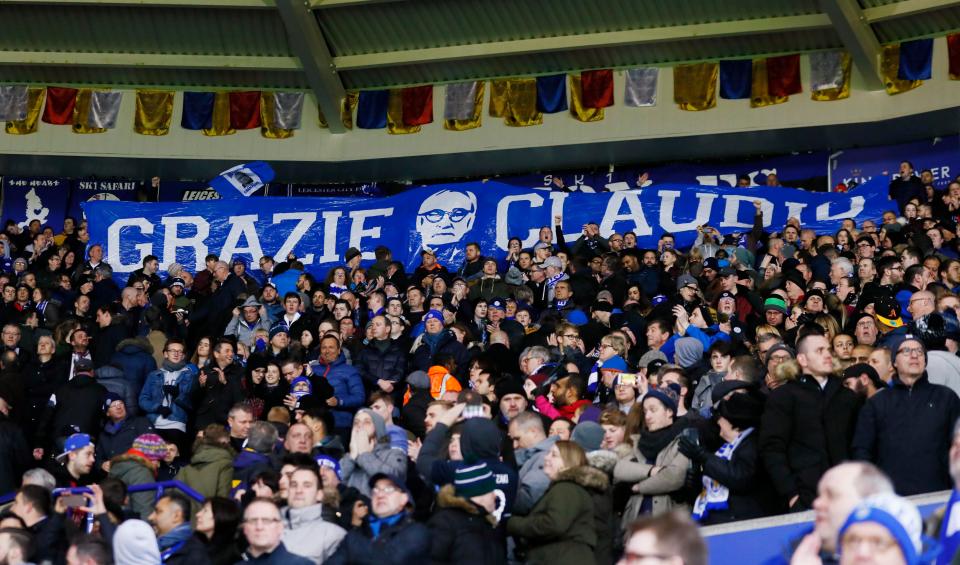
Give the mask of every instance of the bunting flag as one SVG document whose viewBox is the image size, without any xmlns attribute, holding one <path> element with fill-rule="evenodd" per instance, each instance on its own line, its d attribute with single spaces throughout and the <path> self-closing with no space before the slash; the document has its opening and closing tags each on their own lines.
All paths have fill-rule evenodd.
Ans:
<svg viewBox="0 0 960 565">
<path fill-rule="evenodd" d="M 386 115 L 387 123 L 387 132 L 393 135 L 417 133 L 421 131 L 421 126 L 417 125 L 407 125 L 404 121 L 404 108 L 403 89 L 391 89 L 389 92 L 388 103 Z"/>
<path fill-rule="evenodd" d="M 216 92 L 213 97 L 210 121 L 208 126 L 201 129 L 204 136 L 222 136 L 235 134 L 236 130 L 231 126 L 231 100 L 230 93 L 226 92 Z"/>
<path fill-rule="evenodd" d="M 559 74 L 557 75 L 542 76 L 536 78 L 537 108 L 539 112 L 550 114 L 561 112 L 567 110 L 568 106 L 566 90 L 566 74 Z"/>
<path fill-rule="evenodd" d="M 72 130 L 74 133 L 83 134 L 104 133 L 106 128 L 93 127 L 89 126 L 93 94 L 92 89 L 80 89 L 76 96 L 73 115 Z"/>
<path fill-rule="evenodd" d="M 848 98 L 850 94 L 851 64 L 851 57 L 849 53 L 840 51 L 810 53 L 810 65 L 811 99 L 817 101 L 833 101 Z"/>
<path fill-rule="evenodd" d="M 470 81 L 457 83 L 447 84 L 445 88 L 444 115 L 444 129 L 452 131 L 463 131 L 476 128 L 481 126 L 483 101 L 485 86 L 485 81 Z"/>
<path fill-rule="evenodd" d="M 489 111 L 491 116 L 504 118 L 506 125 L 513 127 L 522 127 L 542 124 L 542 112 L 538 111 L 537 81 L 532 78 L 516 78 L 518 79 L 491 80 L 491 97 Z"/>
<path fill-rule="evenodd" d="M 0 121 L 16 121 L 26 119 L 27 115 L 29 100 L 28 86 L 0 86 Z"/>
<path fill-rule="evenodd" d="M 183 97 L 183 105 L 181 121 L 181 127 L 188 130 L 197 130 L 208 129 L 212 127 L 212 123 L 215 95 L 213 92 L 194 92 L 186 91 Z"/>
<path fill-rule="evenodd" d="M 724 99 L 744 99 L 751 98 L 753 65 L 753 61 L 747 59 L 742 60 L 724 60 L 719 62 L 720 97 Z"/>
<path fill-rule="evenodd" d="M 772 96 L 779 97 L 788 96 L 802 92 L 799 54 L 766 58 L 766 68 L 768 83 L 768 93 Z"/>
<path fill-rule="evenodd" d="M 230 128 L 238 130 L 244 130 L 256 128 L 261 126 L 260 104 L 261 96 L 261 91 L 238 91 L 229 93 L 230 115 Z"/>
<path fill-rule="evenodd" d="M 900 46 L 899 68 L 897 77 L 902 80 L 914 81 L 919 80 L 927 80 L 931 78 L 932 68 L 933 38 L 902 42 Z"/>
<path fill-rule="evenodd" d="M 123 96 L 123 91 L 94 90 L 91 95 L 89 112 L 86 125 L 91 128 L 108 129 L 114 129 L 116 126 L 116 122 Z"/>
<path fill-rule="evenodd" d="M 377 91 L 361 91 L 359 95 L 356 123 L 357 127 L 363 129 L 381 129 L 387 127 L 387 113 L 390 95 L 390 90 L 379 90 Z"/>
<path fill-rule="evenodd" d="M 604 108 L 588 108 L 583 105 L 582 100 L 581 76 L 569 74 L 570 86 L 570 111 L 574 118 L 582 122 L 594 122 L 603 120 L 605 116 L 605 112 Z"/>
<path fill-rule="evenodd" d="M 261 92 L 260 109 L 261 134 L 264 138 L 273 139 L 284 139 L 292 137 L 295 129 L 300 128 L 303 101 L 304 97 L 303 93 L 271 92 Z"/>
<path fill-rule="evenodd" d="M 659 71 L 658 67 L 647 67 L 626 70 L 625 77 L 624 102 L 627 107 L 648 107 L 656 105 L 656 100 L 658 83 Z"/>
<path fill-rule="evenodd" d="M 401 90 L 403 123 L 407 126 L 417 126 L 429 124 L 433 122 L 433 93 L 434 89 L 433 85 L 422 85 L 424 86 L 409 87 Z"/>
<path fill-rule="evenodd" d="M 589 108 L 604 108 L 614 105 L 613 79 L 613 71 L 609 69 L 601 69 L 581 72 L 582 103 Z"/>
<path fill-rule="evenodd" d="M 960 34 L 952 34 L 947 36 L 949 71 L 949 76 L 950 80 L 960 80 Z"/>
<path fill-rule="evenodd" d="M 73 88 L 47 87 L 46 105 L 43 114 L 42 121 L 56 125 L 66 125 L 72 123 L 78 90 Z"/>
<path fill-rule="evenodd" d="M 674 68 L 674 99 L 682 111 L 701 111 L 716 107 L 717 96 L 717 82 L 720 66 L 716 63 L 700 63 L 689 65 L 679 65 Z"/>
<path fill-rule="evenodd" d="M 769 93 L 769 87 L 770 83 L 767 60 L 763 59 L 757 59 L 752 61 L 752 74 L 750 100 L 750 104 L 752 108 L 757 108 L 784 103 L 789 99 L 788 96 L 775 96 Z"/>
<path fill-rule="evenodd" d="M 156 136 L 163 136 L 168 134 L 172 123 L 174 99 L 174 92 L 170 91 L 150 90 L 136 90 L 136 105 L 134 123 L 134 130 L 136 134 Z"/>
<path fill-rule="evenodd" d="M 340 117 L 342 125 L 348 130 L 353 130 L 353 111 L 356 106 L 358 98 L 358 92 L 350 90 L 340 102 Z M 319 126 L 325 129 L 330 128 L 322 109 L 318 106 L 318 118 Z"/>
<path fill-rule="evenodd" d="M 914 89 L 922 84 L 922 80 L 902 80 L 898 78 L 900 59 L 900 44 L 882 45 L 881 66 L 881 74 L 884 84 L 886 92 L 891 95 L 894 95 Z"/>
<path fill-rule="evenodd" d="M 30 87 L 28 90 L 28 100 L 26 117 L 22 120 L 10 121 L 6 123 L 5 130 L 7 134 L 16 135 L 24 135 L 36 132 L 44 106 L 44 102 L 46 97 L 46 89 L 42 87 Z"/>
</svg>

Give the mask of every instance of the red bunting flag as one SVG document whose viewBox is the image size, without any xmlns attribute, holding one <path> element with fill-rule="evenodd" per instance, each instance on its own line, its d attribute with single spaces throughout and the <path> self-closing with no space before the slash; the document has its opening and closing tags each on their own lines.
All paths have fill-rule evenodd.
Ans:
<svg viewBox="0 0 960 565">
<path fill-rule="evenodd" d="M 951 80 L 960 80 L 960 34 L 947 35 L 949 63 L 949 75 Z"/>
<path fill-rule="evenodd" d="M 72 124 L 73 120 L 73 116 L 78 90 L 73 88 L 47 87 L 46 105 L 42 117 L 42 122 L 58 125 Z"/>
<path fill-rule="evenodd" d="M 800 56 L 798 54 L 766 58 L 766 63 L 768 78 L 768 94 L 772 96 L 787 96 L 802 92 L 800 69 Z"/>
<path fill-rule="evenodd" d="M 433 122 L 433 85 L 420 86 L 401 89 L 402 103 L 402 117 L 404 126 L 415 126 L 428 124 Z"/>
<path fill-rule="evenodd" d="M 260 110 L 261 91 L 240 91 L 240 92 L 229 92 L 230 110 L 230 127 L 237 130 L 243 130 L 261 127 Z"/>
<path fill-rule="evenodd" d="M 612 106 L 614 102 L 613 85 L 613 72 L 609 69 L 584 71 L 581 74 L 582 105 L 586 108 L 601 108 Z"/>
</svg>

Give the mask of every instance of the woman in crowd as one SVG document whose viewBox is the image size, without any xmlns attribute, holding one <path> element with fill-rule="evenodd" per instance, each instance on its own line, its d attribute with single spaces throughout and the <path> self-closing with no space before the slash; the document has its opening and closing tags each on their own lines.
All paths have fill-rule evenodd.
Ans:
<svg viewBox="0 0 960 565">
<path fill-rule="evenodd" d="M 237 545 L 237 531 L 241 517 L 237 503 L 227 498 L 217 497 L 211 497 L 206 499 L 200 509 L 196 514 L 196 522 L 195 535 L 205 546 L 212 565 L 232 565 L 242 560 Z"/>
</svg>

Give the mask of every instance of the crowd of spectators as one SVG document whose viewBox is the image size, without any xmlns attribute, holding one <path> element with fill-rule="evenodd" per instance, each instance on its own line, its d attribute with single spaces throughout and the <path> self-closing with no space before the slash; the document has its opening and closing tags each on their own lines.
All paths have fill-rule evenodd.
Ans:
<svg viewBox="0 0 960 565">
<path fill-rule="evenodd" d="M 813 509 L 816 521 L 808 535 L 789 541 L 771 563 L 920 563 L 937 557 L 949 564 L 960 543 L 949 505 L 924 530 L 917 509 L 904 496 L 951 489 L 960 481 L 960 357 L 959 181 L 941 193 L 904 163 L 882 220 L 844 221 L 836 233 L 816 234 L 792 218 L 774 231 L 764 228 L 759 201 L 751 231 L 724 235 L 703 225 L 691 247 L 680 249 L 669 232 L 645 250 L 632 232 L 602 235 L 597 224 L 586 224 L 576 238 L 561 233 L 559 216 L 530 249 L 514 237 L 503 256 L 483 257 L 479 243 L 466 244 L 464 264 L 443 266 L 429 248 L 411 273 L 382 245 L 370 265 L 354 247 L 322 278 L 308 272 L 296 257 L 262 257 L 254 269 L 242 258 L 208 256 L 200 272 L 148 256 L 121 286 L 83 222 L 67 219 L 60 232 L 35 222 L 22 230 L 11 222 L 0 236 L 0 341 L 0 493 L 16 493 L 0 520 L 0 562 L 72 564 L 395 563 L 639 563 L 649 559 L 702 565 L 707 558 L 696 527 Z M 201 498 L 148 486 L 177 479 Z"/>
</svg>

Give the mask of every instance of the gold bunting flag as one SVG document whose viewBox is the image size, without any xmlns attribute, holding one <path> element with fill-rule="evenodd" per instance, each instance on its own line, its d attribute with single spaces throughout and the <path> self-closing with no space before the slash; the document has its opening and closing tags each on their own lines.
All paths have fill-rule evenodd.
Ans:
<svg viewBox="0 0 960 565">
<path fill-rule="evenodd" d="M 752 78 L 750 103 L 752 108 L 759 108 L 783 103 L 790 99 L 786 96 L 774 96 L 769 94 L 769 86 L 766 59 L 754 59 L 752 62 Z"/>
<path fill-rule="evenodd" d="M 30 87 L 28 91 L 27 117 L 23 120 L 11 121 L 6 123 L 5 130 L 7 134 L 16 135 L 25 135 L 37 132 L 39 119 L 42 113 L 44 105 L 46 90 L 44 87 Z"/>
<path fill-rule="evenodd" d="M 168 134 L 172 123 L 174 99 L 174 92 L 157 90 L 136 90 L 136 105 L 134 127 L 135 133 L 143 135 L 163 136 Z"/>
<path fill-rule="evenodd" d="M 348 130 L 353 130 L 353 112 L 357 103 L 359 95 L 357 91 L 347 91 L 345 97 L 341 100 L 340 107 L 340 117 L 342 125 Z M 321 108 L 318 105 L 318 119 L 320 128 L 329 129 L 329 124 Z"/>
<path fill-rule="evenodd" d="M 92 127 L 87 125 L 89 120 L 93 93 L 92 89 L 79 89 L 76 96 L 76 101 L 73 112 L 72 131 L 79 134 L 102 133 L 106 132 L 106 128 Z"/>
<path fill-rule="evenodd" d="M 489 109 L 489 115 L 492 117 L 506 117 L 507 113 L 509 90 L 509 80 L 490 80 L 491 89 L 491 93 Z"/>
<path fill-rule="evenodd" d="M 596 122 L 604 119 L 605 115 L 604 108 L 587 108 L 583 106 L 581 78 L 579 74 L 569 74 L 570 88 L 570 111 L 574 118 L 582 122 Z"/>
<path fill-rule="evenodd" d="M 404 124 L 403 115 L 403 89 L 390 89 L 389 93 L 387 113 L 387 130 L 389 134 L 398 135 L 416 133 L 421 132 L 421 125 L 408 126 Z"/>
<path fill-rule="evenodd" d="M 515 79 L 509 82 L 508 93 L 508 106 L 504 124 L 511 127 L 523 127 L 543 124 L 543 114 L 537 110 L 537 83 L 535 78 Z"/>
<path fill-rule="evenodd" d="M 229 92 L 215 92 L 214 103 L 212 118 L 212 128 L 201 130 L 204 136 L 219 136 L 235 134 L 236 130 L 231 128 L 230 107 L 230 99 Z"/>
<path fill-rule="evenodd" d="M 834 101 L 848 98 L 850 94 L 851 68 L 851 55 L 847 52 L 823 52 L 810 54 L 811 76 L 811 98 L 815 101 Z"/>
<path fill-rule="evenodd" d="M 674 67 L 674 99 L 682 111 L 701 111 L 716 107 L 717 93 L 717 85 L 719 73 L 719 65 L 715 63 L 701 63 L 689 65 L 679 65 Z"/>
<path fill-rule="evenodd" d="M 485 81 L 474 81 L 447 85 L 445 94 L 444 129 L 451 131 L 463 131 L 480 127 L 482 122 L 483 101 L 485 90 Z"/>
<path fill-rule="evenodd" d="M 268 139 L 284 139 L 292 137 L 295 132 L 291 129 L 287 129 L 280 127 L 276 119 L 276 101 L 273 93 L 265 91 L 261 93 L 260 113 L 261 121 L 261 136 Z"/>
<path fill-rule="evenodd" d="M 898 78 L 900 54 L 900 44 L 882 45 L 881 70 L 881 74 L 887 94 L 893 95 L 908 91 L 916 88 L 922 84 L 923 80 L 903 80 Z"/>
</svg>

